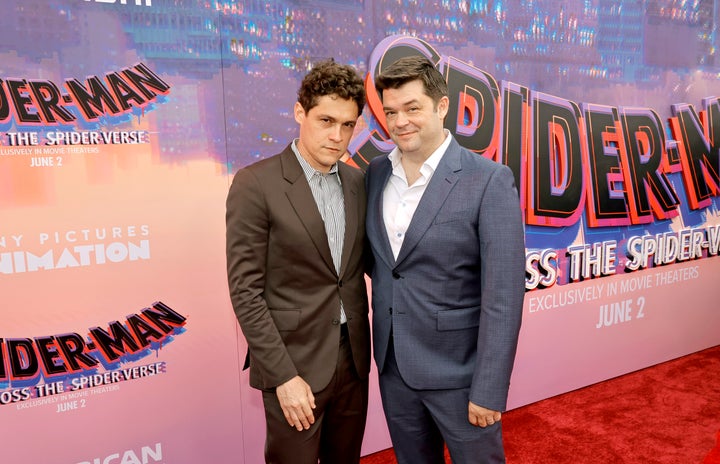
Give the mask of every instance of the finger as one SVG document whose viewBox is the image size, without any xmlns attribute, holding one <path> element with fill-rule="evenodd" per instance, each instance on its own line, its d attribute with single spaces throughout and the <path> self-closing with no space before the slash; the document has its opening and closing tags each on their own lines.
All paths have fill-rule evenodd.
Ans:
<svg viewBox="0 0 720 464">
<path fill-rule="evenodd" d="M 303 402 L 302 407 L 302 411 L 310 424 L 314 424 L 315 420 L 313 410 L 316 407 L 314 397 L 311 392 L 308 392 L 307 402 Z"/>
<path fill-rule="evenodd" d="M 303 430 L 307 430 L 309 429 L 311 424 L 307 417 L 303 415 L 302 415 L 300 416 L 299 417 L 299 423 L 297 427 L 296 427 L 299 431 L 305 429 Z"/>
<path fill-rule="evenodd" d="M 289 425 L 294 426 L 294 423 L 291 415 L 289 411 L 285 408 L 281 406 L 282 411 L 285 418 Z"/>
<path fill-rule="evenodd" d="M 315 400 L 314 396 L 310 390 L 308 390 L 308 401 L 311 408 L 314 409 L 316 408 Z"/>
<path fill-rule="evenodd" d="M 469 422 L 474 426 L 481 427 L 485 427 L 486 425 L 485 421 L 483 417 L 478 415 L 470 414 L 468 418 Z"/>
<path fill-rule="evenodd" d="M 314 424 L 315 420 L 313 410 L 315 407 L 315 400 L 311 390 L 307 385 L 304 398 L 298 398 L 292 405 L 288 405 L 288 409 L 297 417 L 297 421 L 294 424 L 298 430 L 309 429 L 310 425 Z"/>
<path fill-rule="evenodd" d="M 310 424 L 304 413 L 304 408 L 300 405 L 287 408 L 283 408 L 283 411 L 288 422 L 290 426 L 295 427 L 299 431 L 309 428 Z"/>
<path fill-rule="evenodd" d="M 290 426 L 295 428 L 299 431 L 303 430 L 302 424 L 297 415 L 293 412 L 294 413 L 291 413 L 287 416 L 286 417 Z"/>
<path fill-rule="evenodd" d="M 313 413 L 309 406 L 305 406 L 302 410 L 298 415 L 305 429 L 308 429 L 311 424 L 314 424 L 315 421 Z"/>
<path fill-rule="evenodd" d="M 497 412 L 493 414 L 492 415 L 485 418 L 486 420 L 487 425 L 493 425 L 501 421 L 501 413 Z"/>
</svg>

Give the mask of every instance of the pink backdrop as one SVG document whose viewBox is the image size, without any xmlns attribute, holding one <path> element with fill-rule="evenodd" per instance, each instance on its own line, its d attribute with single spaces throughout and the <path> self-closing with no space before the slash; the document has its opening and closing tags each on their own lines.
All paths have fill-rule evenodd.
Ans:
<svg viewBox="0 0 720 464">
<path fill-rule="evenodd" d="M 383 2 L 348 2 L 327 13 L 329 2 L 187 2 L 88 0 L 7 0 L 0 21 L 0 191 L 0 447 L 3 462 L 27 464 L 208 463 L 262 463 L 264 423 L 260 394 L 248 386 L 247 372 L 241 370 L 247 348 L 230 305 L 225 273 L 224 236 L 225 199 L 232 175 L 240 167 L 279 150 L 296 127 L 289 114 L 305 60 L 327 51 L 356 64 L 363 73 L 373 70 L 372 56 L 382 53 L 398 22 L 416 19 L 386 3 L 373 21 L 366 20 Z M 698 259 L 528 291 L 509 404 L 514 408 L 720 343 L 720 321 L 715 292 L 720 258 L 707 255 Z M 667 110 L 680 88 L 693 104 L 708 96 L 717 79 L 689 69 L 653 73 L 648 82 L 607 84 L 606 77 L 567 82 L 567 74 L 545 76 L 545 57 L 528 59 L 542 70 L 511 76 L 534 91 L 584 96 L 593 85 L 593 100 L 601 104 L 650 106 Z M 514 48 L 502 41 L 481 47 L 467 41 L 466 25 L 445 12 L 450 33 L 427 33 L 440 57 L 464 70 L 502 72 L 500 53 Z M 103 360 L 90 334 L 97 330 L 107 333 L 121 359 L 70 370 L 57 341 L 73 335 L 84 341 L 83 354 Z M 390 447 L 373 366 L 364 454 Z M 717 188 L 711 190 L 704 208 L 690 212 L 682 196 L 681 215 L 708 229 L 719 226 Z M 166 334 L 142 313 L 160 300 L 185 320 Z M 557 2 L 529 2 L 506 14 L 473 11 L 474 21 L 495 21 L 503 27 L 539 3 L 551 14 Z M 101 113 L 95 118 L 81 117 L 79 97 L 70 95 L 73 82 L 91 92 L 104 88 L 113 96 L 87 103 Z M 169 87 L 162 90 L 131 81 L 124 72 L 141 62 Z M 92 133 L 100 143 L 50 143 L 54 132 Z M 589 2 L 560 2 L 590 25 L 580 32 L 600 27 L 596 11 L 579 12 Z M 358 148 L 378 126 L 369 107 L 364 113 L 355 142 Z M 385 21 L 388 27 L 349 40 L 345 32 Z M 318 40 L 319 17 L 342 23 Z M 138 132 L 143 140 L 110 140 L 115 132 Z M 98 377 L 98 384 L 73 391 L 74 381 Z M 43 368 L 39 351 L 50 336 L 45 355 L 54 365 Z M 630 231 L 631 235 L 653 235 L 651 223 Z M 553 231 L 535 229 L 528 235 L 538 242 Z M 9 350 L 20 342 L 32 347 L 33 353 Z M 573 49 L 569 47 L 568 69 L 577 71 Z M 145 349 L 132 348 L 143 336 L 152 343 Z M 677 232 L 687 227 L 680 220 L 666 226 Z M 521 29 L 512 40 L 531 41 Z M 440 18 L 428 3 L 425 16 Z M 124 339 L 113 329 L 136 333 Z M 132 246 L 140 249 L 137 255 L 124 255 Z M 426 46 L 406 36 L 411 46 Z M 32 367 L 35 375 L 17 376 Z M 532 245 L 534 251 L 553 247 Z"/>
</svg>

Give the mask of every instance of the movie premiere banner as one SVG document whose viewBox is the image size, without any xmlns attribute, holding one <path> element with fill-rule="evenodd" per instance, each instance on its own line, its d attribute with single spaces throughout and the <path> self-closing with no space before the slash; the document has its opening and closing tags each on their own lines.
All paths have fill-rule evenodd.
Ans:
<svg viewBox="0 0 720 464">
<path fill-rule="evenodd" d="M 20 464 L 97 464 L 234 462 L 242 454 L 239 340 L 235 318 L 229 306 L 224 266 L 224 201 L 228 186 L 224 145 L 219 12 L 186 2 L 136 1 L 13 0 L 3 2 L 0 36 L 0 412 L 1 461 Z"/>
<path fill-rule="evenodd" d="M 718 69 L 709 50 L 710 2 L 624 2 L 621 13 L 606 1 L 433 2 L 323 1 L 79 0 L 6 0 L 0 20 L 0 432 L 3 462 L 38 464 L 257 463 L 263 460 L 264 420 L 261 399 L 241 369 L 247 348 L 230 305 L 225 273 L 224 238 L 225 198 L 231 177 L 241 167 L 278 152 L 298 134 L 291 110 L 300 80 L 315 60 L 330 57 L 355 66 L 366 78 L 369 99 L 350 147 L 350 162 L 363 170 L 369 160 L 393 149 L 372 79 L 388 62 L 410 53 L 430 57 L 449 82 L 452 110 L 445 125 L 465 147 L 513 168 L 526 219 L 526 294 L 521 335 L 510 394 L 513 408 L 720 343 L 714 286 L 719 269 L 719 133 Z M 390 447 L 373 366 L 364 454 Z M 641 19 L 643 34 L 622 30 L 623 15 Z M 607 38 L 624 36 L 621 45 Z"/>
<path fill-rule="evenodd" d="M 375 74 L 401 56 L 422 55 L 431 60 L 444 75 L 449 87 L 450 109 L 445 125 L 465 147 L 513 168 L 526 222 L 526 294 L 519 348 L 511 382 L 510 409 L 719 344 L 720 313 L 714 288 L 720 268 L 718 253 L 720 246 L 720 98 L 710 95 L 702 99 L 700 109 L 688 102 L 668 102 L 668 108 L 609 105 L 605 102 L 577 101 L 531 89 L 521 83 L 496 80 L 492 74 L 462 58 L 442 53 L 429 43 L 412 37 L 395 36 L 384 39 L 372 53 L 367 79 L 368 103 L 368 125 L 353 141 L 354 160 L 363 163 L 392 149 L 381 103 L 372 81 Z M 670 114 L 665 121 L 658 115 L 662 112 Z"/>
</svg>

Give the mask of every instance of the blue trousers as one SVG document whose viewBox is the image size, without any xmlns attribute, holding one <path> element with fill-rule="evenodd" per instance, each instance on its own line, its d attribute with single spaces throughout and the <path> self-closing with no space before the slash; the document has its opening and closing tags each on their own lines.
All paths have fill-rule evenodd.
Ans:
<svg viewBox="0 0 720 464">
<path fill-rule="evenodd" d="M 448 448 L 453 464 L 505 464 L 505 458 L 502 437 L 501 421 L 484 428 L 472 425 L 468 420 L 469 388 L 446 390 L 417 390 L 410 387 L 404 382 L 398 369 L 391 340 L 385 367 L 379 378 L 380 392 L 390 434 L 398 464 L 445 464 L 444 455 L 444 443 Z"/>
</svg>

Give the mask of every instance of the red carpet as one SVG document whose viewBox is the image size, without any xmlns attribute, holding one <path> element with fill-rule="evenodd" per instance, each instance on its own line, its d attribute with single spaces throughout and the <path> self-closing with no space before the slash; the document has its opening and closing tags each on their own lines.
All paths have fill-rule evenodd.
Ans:
<svg viewBox="0 0 720 464">
<path fill-rule="evenodd" d="M 715 448 L 708 454 L 702 462 L 702 464 L 720 464 L 720 430 L 717 434 L 717 439 Z"/>
<path fill-rule="evenodd" d="M 709 349 L 510 411 L 503 415 L 503 430 L 508 464 L 720 464 L 720 345 Z M 362 458 L 361 464 L 396 464 L 392 450 L 386 450 Z"/>
</svg>

